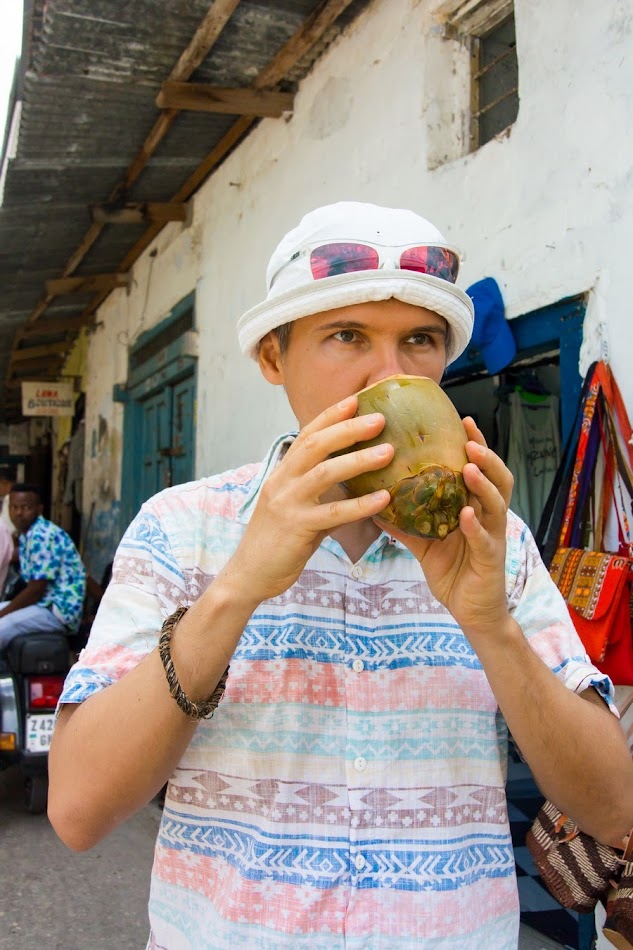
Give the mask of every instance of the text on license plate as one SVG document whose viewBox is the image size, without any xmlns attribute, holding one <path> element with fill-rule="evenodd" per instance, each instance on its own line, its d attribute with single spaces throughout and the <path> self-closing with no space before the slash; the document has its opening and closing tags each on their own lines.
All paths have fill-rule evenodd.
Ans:
<svg viewBox="0 0 633 950">
<path fill-rule="evenodd" d="M 38 715 L 28 715 L 26 718 L 26 749 L 30 752 L 47 752 L 50 746 L 55 722 L 55 718 L 53 714 L 44 715 L 40 714 Z"/>
</svg>

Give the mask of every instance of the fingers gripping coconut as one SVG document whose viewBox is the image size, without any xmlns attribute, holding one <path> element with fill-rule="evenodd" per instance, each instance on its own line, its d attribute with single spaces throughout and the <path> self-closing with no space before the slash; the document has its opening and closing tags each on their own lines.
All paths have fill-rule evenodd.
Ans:
<svg viewBox="0 0 633 950">
<path fill-rule="evenodd" d="M 392 497 L 389 505 L 379 513 L 379 519 L 391 524 L 411 536 L 442 540 L 458 526 L 459 513 L 468 500 L 462 472 L 468 461 L 465 449 L 467 438 L 459 414 L 440 386 L 430 378 L 401 375 L 388 377 L 358 393 L 358 415 L 379 412 L 385 416 L 385 427 L 376 439 L 351 447 L 355 449 L 385 442 L 391 443 L 395 449 L 393 460 L 384 468 L 358 475 L 345 482 L 345 486 L 355 498 L 380 489 L 387 489 Z"/>
</svg>

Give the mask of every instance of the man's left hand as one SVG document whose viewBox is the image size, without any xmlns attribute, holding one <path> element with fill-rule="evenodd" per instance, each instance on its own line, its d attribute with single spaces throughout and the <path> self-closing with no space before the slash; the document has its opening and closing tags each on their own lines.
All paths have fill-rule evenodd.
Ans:
<svg viewBox="0 0 633 950">
<path fill-rule="evenodd" d="M 460 512 L 459 527 L 443 540 L 416 539 L 375 518 L 378 524 L 407 547 L 420 563 L 432 593 L 449 611 L 467 635 L 493 634 L 508 617 L 505 587 L 506 522 L 513 485 L 513 476 L 505 464 L 487 445 L 483 435 L 471 417 L 463 419 L 468 440 L 466 451 L 469 461 L 463 469 L 464 482 L 469 493 L 468 503 Z"/>
</svg>

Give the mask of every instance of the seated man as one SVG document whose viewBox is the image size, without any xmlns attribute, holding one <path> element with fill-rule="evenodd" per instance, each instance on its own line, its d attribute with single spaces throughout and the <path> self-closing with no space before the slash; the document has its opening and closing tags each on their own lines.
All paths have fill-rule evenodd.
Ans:
<svg viewBox="0 0 633 950">
<path fill-rule="evenodd" d="M 6 646 L 17 634 L 50 631 L 72 634 L 77 630 L 81 619 L 85 589 L 85 570 L 76 547 L 67 533 L 61 528 L 42 517 L 43 501 L 39 489 L 29 484 L 16 483 L 10 493 L 9 510 L 12 521 L 19 535 L 19 551 L 20 571 L 26 585 L 11 601 L 0 603 L 0 648 Z"/>
</svg>

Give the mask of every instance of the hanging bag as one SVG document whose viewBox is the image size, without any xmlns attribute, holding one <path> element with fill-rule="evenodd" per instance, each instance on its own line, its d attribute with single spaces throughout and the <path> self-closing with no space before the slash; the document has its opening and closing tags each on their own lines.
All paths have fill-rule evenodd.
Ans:
<svg viewBox="0 0 633 950">
<path fill-rule="evenodd" d="M 567 603 L 570 615 L 592 661 L 616 683 L 633 684 L 633 642 L 630 610 L 632 557 L 631 536 L 625 493 L 633 500 L 633 445 L 631 427 L 618 389 L 610 370 L 603 362 L 592 365 L 584 384 L 579 414 L 537 533 L 537 541 L 551 573 Z M 582 831 L 550 801 L 544 802 L 525 840 L 546 887 L 563 906 L 584 913 L 591 911 L 600 899 L 608 910 L 603 933 L 619 950 L 633 950 L 633 831 L 618 850 L 602 844 Z M 620 549 L 615 553 L 588 549 L 583 546 L 595 483 L 597 460 L 601 450 L 604 458 L 603 491 L 599 506 L 594 505 L 594 536 L 602 548 L 609 511 L 615 501 Z M 552 544 L 557 535 L 558 548 Z"/>
<path fill-rule="evenodd" d="M 574 625 L 592 662 L 618 684 L 633 684 L 633 638 L 631 626 L 631 582 L 633 574 L 633 549 L 623 488 L 633 498 L 633 478 L 629 458 L 633 461 L 633 449 L 629 444 L 631 428 L 618 387 L 608 366 L 600 361 L 591 367 L 588 385 L 583 388 L 582 414 L 574 462 L 556 550 L 549 566 L 551 576 L 565 599 Z M 601 453 L 604 460 L 604 473 L 600 503 L 594 506 L 594 539 L 598 541 L 599 550 L 588 550 L 582 544 L 591 520 L 587 514 L 591 507 L 597 463 Z M 609 512 L 614 503 L 616 511 L 619 537 L 619 552 L 604 552 L 604 533 Z M 627 445 L 626 455 L 622 448 L 621 439 Z"/>
<path fill-rule="evenodd" d="M 600 842 L 583 832 L 550 801 L 546 801 L 539 811 L 526 837 L 526 843 L 541 877 L 550 892 L 562 906 L 580 913 L 587 913 L 593 910 L 599 900 L 606 897 L 622 872 L 625 860 L 630 860 L 633 849 L 633 835 L 628 841 L 623 853 Z"/>
</svg>

